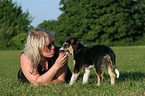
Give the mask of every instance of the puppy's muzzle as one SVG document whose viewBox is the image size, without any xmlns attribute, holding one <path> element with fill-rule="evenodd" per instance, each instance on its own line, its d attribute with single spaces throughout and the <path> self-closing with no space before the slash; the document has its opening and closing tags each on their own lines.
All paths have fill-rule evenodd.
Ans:
<svg viewBox="0 0 145 96">
<path fill-rule="evenodd" d="M 67 50 L 62 47 L 59 49 L 59 53 L 68 54 L 69 53 L 68 50 Z"/>
</svg>

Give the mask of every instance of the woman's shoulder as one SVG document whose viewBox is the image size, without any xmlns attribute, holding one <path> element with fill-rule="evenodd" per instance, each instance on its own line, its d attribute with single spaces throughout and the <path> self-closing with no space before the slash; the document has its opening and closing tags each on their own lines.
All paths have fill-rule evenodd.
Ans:
<svg viewBox="0 0 145 96">
<path fill-rule="evenodd" d="M 32 72 L 33 69 L 36 69 L 32 67 L 32 63 L 25 53 L 22 53 L 20 57 L 21 66 L 22 70 L 24 73 L 27 72 Z"/>
<path fill-rule="evenodd" d="M 23 61 L 28 60 L 28 59 L 25 53 L 22 53 L 20 57 L 20 60 Z"/>
<path fill-rule="evenodd" d="M 25 53 L 23 51 L 20 55 L 20 57 L 27 57 Z"/>
<path fill-rule="evenodd" d="M 20 56 L 21 57 L 25 57 L 26 56 L 23 51 Z"/>
<path fill-rule="evenodd" d="M 21 64 L 27 63 L 30 62 L 30 61 L 26 54 L 24 53 L 22 53 L 20 57 Z"/>
</svg>

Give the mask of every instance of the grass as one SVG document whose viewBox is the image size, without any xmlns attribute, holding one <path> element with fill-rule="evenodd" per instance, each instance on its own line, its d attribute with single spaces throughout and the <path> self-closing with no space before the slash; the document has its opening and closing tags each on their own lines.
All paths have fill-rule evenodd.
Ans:
<svg viewBox="0 0 145 96">
<path fill-rule="evenodd" d="M 104 75 L 105 79 L 101 84 L 101 86 L 96 86 L 97 82 L 97 77 L 93 69 L 91 69 L 91 74 L 89 84 L 82 85 L 82 81 L 83 71 L 78 78 L 77 82 L 73 85 L 71 86 L 67 86 L 67 84 L 50 85 L 46 86 L 34 87 L 27 83 L 26 84 L 20 83 L 17 79 L 17 75 L 18 71 L 20 68 L 20 63 L 19 59 L 21 52 L 22 51 L 0 51 L 0 96 L 14 96 L 12 95 L 20 96 L 18 95 L 27 96 L 31 95 L 34 96 L 84 96 L 133 96 L 141 96 L 145 95 L 145 47 L 143 46 L 139 46 L 135 47 L 112 47 L 116 54 L 116 60 L 117 66 L 120 72 L 120 76 L 119 79 L 116 79 L 116 84 L 114 85 L 110 85 L 110 78 L 107 72 L 105 71 Z M 69 65 L 72 71 L 73 69 L 72 57 L 70 55 L 69 64 Z"/>
</svg>

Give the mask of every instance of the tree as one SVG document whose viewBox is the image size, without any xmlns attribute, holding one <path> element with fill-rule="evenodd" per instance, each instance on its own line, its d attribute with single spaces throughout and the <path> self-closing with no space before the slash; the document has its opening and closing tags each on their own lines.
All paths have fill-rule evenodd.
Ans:
<svg viewBox="0 0 145 96">
<path fill-rule="evenodd" d="M 113 45 L 113 43 L 118 42 L 130 43 L 134 42 L 138 40 L 138 38 L 142 38 L 143 35 L 145 31 L 144 24 L 145 26 L 145 1 L 143 0 L 61 0 L 60 5 L 63 6 L 59 9 L 64 12 L 58 17 L 58 20 L 55 29 L 56 39 L 61 43 L 68 37 L 73 36 L 77 37 L 83 42 L 86 44 L 100 44 Z"/>
<path fill-rule="evenodd" d="M 56 21 L 54 20 L 49 20 L 47 21 L 45 20 L 36 27 L 43 29 L 44 29 L 51 32 L 55 30 L 54 27 L 55 29 L 55 25 Z"/>
<path fill-rule="evenodd" d="M 19 6 L 15 3 L 12 2 L 12 0 L 0 0 L 0 19 L 1 17 L 0 22 L 0 49 L 8 48 L 13 46 L 16 47 L 18 46 L 14 46 L 19 42 L 24 43 L 22 42 L 26 39 L 26 35 L 23 36 L 25 36 L 24 40 L 19 39 L 15 40 L 14 38 L 19 37 L 17 36 L 22 36 L 18 34 L 26 34 L 31 26 L 30 27 L 31 20 L 32 22 L 32 17 L 29 16 L 29 12 L 23 13 L 22 10 L 21 6 Z M 23 45 L 25 44 L 20 44 Z M 23 47 L 22 45 L 21 47 Z M 20 49 L 20 46 L 19 47 Z"/>
</svg>

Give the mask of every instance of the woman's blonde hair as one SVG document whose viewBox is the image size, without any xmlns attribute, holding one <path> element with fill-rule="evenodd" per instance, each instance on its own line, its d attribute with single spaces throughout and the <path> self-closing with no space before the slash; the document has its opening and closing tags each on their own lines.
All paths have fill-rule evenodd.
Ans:
<svg viewBox="0 0 145 96">
<path fill-rule="evenodd" d="M 54 35 L 52 33 L 42 29 L 35 29 L 31 31 L 30 30 L 28 37 L 27 36 L 27 41 L 24 48 L 24 52 L 29 59 L 31 61 L 32 65 L 33 68 L 37 68 L 39 63 L 40 63 L 41 57 L 40 53 L 41 51 L 45 46 L 46 38 L 48 38 L 50 43 L 52 41 L 54 40 Z"/>
</svg>

